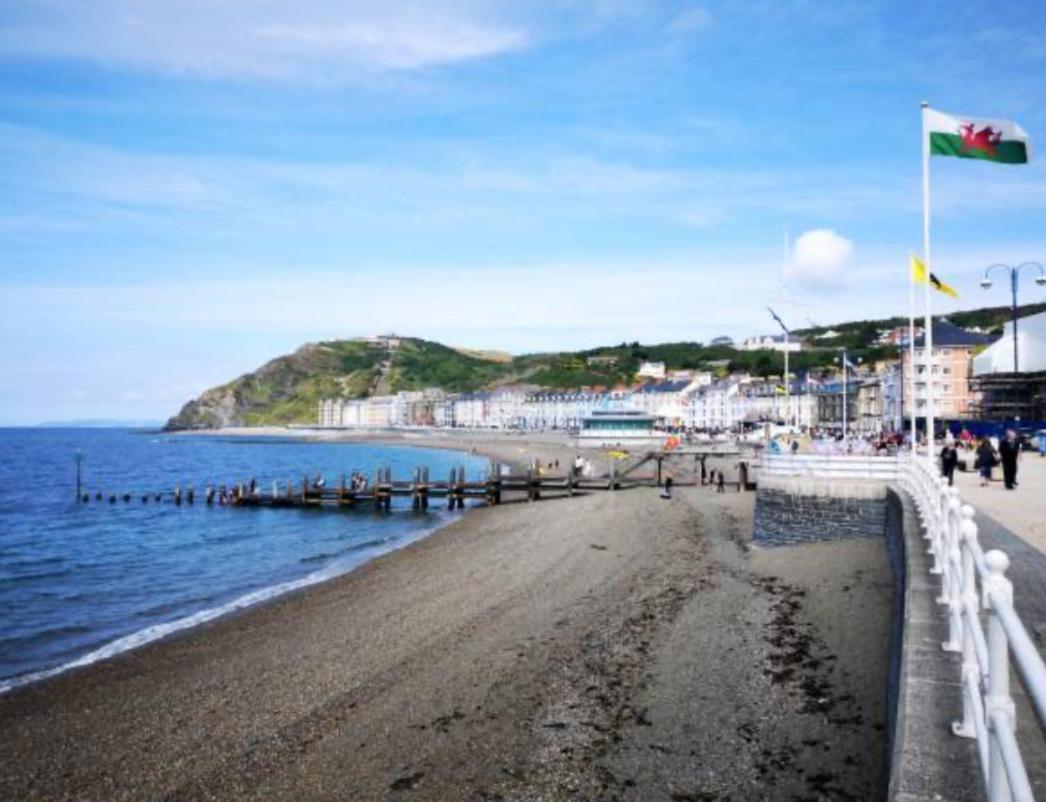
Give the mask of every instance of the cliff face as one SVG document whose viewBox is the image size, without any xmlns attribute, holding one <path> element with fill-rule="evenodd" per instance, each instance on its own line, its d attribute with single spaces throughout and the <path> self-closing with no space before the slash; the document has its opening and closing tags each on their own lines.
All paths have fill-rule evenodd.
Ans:
<svg viewBox="0 0 1046 802">
<path fill-rule="evenodd" d="M 244 375 L 227 384 L 206 391 L 198 398 L 190 401 L 165 425 L 168 430 L 201 429 L 235 426 L 311 422 L 315 420 L 318 400 L 332 396 L 359 397 L 368 393 L 379 372 L 378 366 L 387 355 L 383 348 L 356 340 L 304 345 L 293 353 L 270 361 L 256 371 Z"/>
</svg>

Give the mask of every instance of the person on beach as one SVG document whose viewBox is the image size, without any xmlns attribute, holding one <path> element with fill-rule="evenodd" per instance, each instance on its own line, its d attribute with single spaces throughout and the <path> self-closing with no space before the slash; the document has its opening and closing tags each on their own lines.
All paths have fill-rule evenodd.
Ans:
<svg viewBox="0 0 1046 802">
<path fill-rule="evenodd" d="M 663 490 L 661 494 L 661 498 L 666 499 L 671 499 L 671 496 L 673 484 L 673 479 L 671 476 L 667 476 L 664 481 Z"/>
<path fill-rule="evenodd" d="M 999 444 L 999 453 L 1002 464 L 1004 483 L 1007 490 L 1015 490 L 1016 484 L 1017 466 L 1020 454 L 1020 447 L 1014 430 L 1010 429 L 1006 433 L 1005 439 Z"/>
<path fill-rule="evenodd" d="M 716 479 L 716 492 L 721 493 L 725 492 L 725 477 L 722 471 L 718 471 Z"/>
<path fill-rule="evenodd" d="M 950 439 L 946 441 L 940 455 L 942 476 L 948 480 L 948 485 L 952 486 L 954 482 L 953 478 L 956 467 L 958 463 L 958 453 L 953 441 Z"/>
<path fill-rule="evenodd" d="M 982 437 L 976 451 L 976 465 L 979 471 L 981 479 L 980 486 L 987 486 L 992 477 L 992 469 L 995 463 L 995 451 L 987 438 Z"/>
</svg>

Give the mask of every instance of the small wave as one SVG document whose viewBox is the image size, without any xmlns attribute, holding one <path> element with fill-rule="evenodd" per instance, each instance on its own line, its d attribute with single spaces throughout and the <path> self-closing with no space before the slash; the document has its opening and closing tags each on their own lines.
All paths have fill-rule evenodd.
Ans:
<svg viewBox="0 0 1046 802">
<path fill-rule="evenodd" d="M 334 562 L 301 578 L 284 582 L 245 594 L 223 605 L 206 609 L 173 621 L 150 626 L 112 641 L 73 660 L 56 667 L 7 678 L 0 678 L 0 695 L 19 687 L 56 676 L 69 670 L 86 666 L 141 647 L 175 633 L 195 627 L 236 611 L 262 603 L 298 589 L 321 583 L 357 568 L 363 562 L 342 560 Z M 388 544 L 390 551 L 406 546 L 431 534 L 450 520 L 441 516 L 440 521 L 434 526 L 417 531 L 405 537 L 376 539 L 353 545 L 346 553 Z"/>
<path fill-rule="evenodd" d="M 282 583 L 246 594 L 224 605 L 207 609 L 171 622 L 154 625 L 117 639 L 74 660 L 57 667 L 6 679 L 0 681 L 0 695 L 16 687 L 55 676 L 68 670 L 88 665 L 140 647 L 170 635 L 205 623 L 227 614 L 274 598 L 294 590 L 316 584 L 337 575 L 338 570 L 323 569 L 310 574 L 302 578 Z"/>
<path fill-rule="evenodd" d="M 333 552 L 322 552 L 312 555 L 308 555 L 299 559 L 299 563 L 304 564 L 310 564 L 339 557 L 343 555 L 368 549 L 380 546 L 395 540 L 397 538 L 391 537 L 373 539 L 353 544 Z"/>
<path fill-rule="evenodd" d="M 41 571 L 15 574 L 5 577 L 0 577 L 0 584 L 10 584 L 12 585 L 32 580 L 51 579 L 55 579 L 71 575 L 73 572 L 71 568 L 66 568 L 55 571 Z"/>
</svg>

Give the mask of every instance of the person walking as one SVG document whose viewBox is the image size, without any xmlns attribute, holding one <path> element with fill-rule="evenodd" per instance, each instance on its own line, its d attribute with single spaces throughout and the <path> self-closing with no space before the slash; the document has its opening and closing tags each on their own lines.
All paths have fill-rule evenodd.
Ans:
<svg viewBox="0 0 1046 802">
<path fill-rule="evenodd" d="M 991 481 L 992 475 L 992 469 L 995 463 L 996 458 L 995 451 L 986 437 L 982 437 L 976 451 L 976 465 L 979 471 L 981 479 L 980 486 L 984 487 Z"/>
<path fill-rule="evenodd" d="M 1006 433 L 1005 439 L 1000 443 L 999 453 L 1002 464 L 1005 489 L 1010 490 L 1015 489 L 1016 483 L 1017 467 L 1020 454 L 1020 447 L 1014 430 L 1010 429 Z"/>
<path fill-rule="evenodd" d="M 954 482 L 954 474 L 958 461 L 958 454 L 954 442 L 950 439 L 946 441 L 940 455 L 942 476 L 948 480 L 948 485 L 952 486 Z"/>
</svg>

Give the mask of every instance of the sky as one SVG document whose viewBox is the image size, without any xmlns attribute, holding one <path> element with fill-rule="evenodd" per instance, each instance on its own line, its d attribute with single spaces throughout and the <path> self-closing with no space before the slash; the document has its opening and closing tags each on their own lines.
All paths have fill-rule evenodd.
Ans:
<svg viewBox="0 0 1046 802">
<path fill-rule="evenodd" d="M 0 425 L 80 418 L 166 419 L 190 398 L 307 342 L 392 331 L 464 347 L 523 352 L 775 333 L 768 303 L 793 327 L 908 313 L 907 256 L 922 247 L 920 101 L 948 113 L 1014 120 L 1046 147 L 1046 5 L 1030 2 L 878 2 L 874 0 L 703 2 L 684 0 L 441 0 L 296 0 L 5 0 L 0 13 Z M 1003 283 L 986 292 L 977 285 L 987 264 L 1046 260 L 1046 168 L 935 158 L 932 162 L 933 271 L 960 291 L 960 301 L 935 297 L 935 312 L 1009 302 Z M 1021 301 L 1046 299 L 1027 275 Z"/>
</svg>

